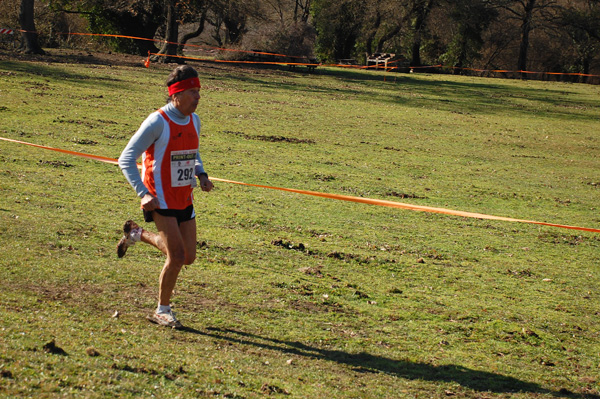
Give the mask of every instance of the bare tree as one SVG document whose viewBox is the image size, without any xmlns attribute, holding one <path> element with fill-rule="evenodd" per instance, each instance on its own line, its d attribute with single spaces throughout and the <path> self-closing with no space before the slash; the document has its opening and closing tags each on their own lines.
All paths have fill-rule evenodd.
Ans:
<svg viewBox="0 0 600 399">
<path fill-rule="evenodd" d="M 204 31 L 206 23 L 208 10 L 203 1 L 201 3 L 201 8 L 189 14 L 193 19 L 194 15 L 198 20 L 192 22 L 198 22 L 198 26 L 195 30 L 188 33 L 184 34 L 180 42 L 178 49 L 178 53 L 182 53 L 184 47 L 188 41 L 192 39 L 200 36 Z"/>
<path fill-rule="evenodd" d="M 207 20 L 214 28 L 213 39 L 220 45 L 236 45 L 240 43 L 243 36 L 248 30 L 248 25 L 250 20 L 254 20 L 258 21 L 263 20 L 263 14 L 262 6 L 264 2 L 259 0 L 213 0 L 208 3 L 209 13 Z"/>
<path fill-rule="evenodd" d="M 507 10 L 512 16 L 520 21 L 520 40 L 517 65 L 518 70 L 524 71 L 527 70 L 528 57 L 530 45 L 530 35 L 537 25 L 537 17 L 547 20 L 551 19 L 551 15 L 549 12 L 557 7 L 557 0 L 506 0 L 501 2 L 503 8 Z"/>
<path fill-rule="evenodd" d="M 179 24 L 176 6 L 177 0 L 165 0 L 165 11 L 166 19 L 165 40 L 157 55 L 152 58 L 155 61 L 167 63 L 173 62 L 177 62 L 181 63 L 181 59 L 172 56 L 177 56 Z"/>
<path fill-rule="evenodd" d="M 294 16 L 293 18 L 294 22 L 300 21 L 306 23 L 310 15 L 311 0 L 295 0 Z"/>
</svg>

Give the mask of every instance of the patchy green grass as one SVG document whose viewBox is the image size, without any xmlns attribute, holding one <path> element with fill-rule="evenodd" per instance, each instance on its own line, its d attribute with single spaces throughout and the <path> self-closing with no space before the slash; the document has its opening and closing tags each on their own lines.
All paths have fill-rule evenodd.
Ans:
<svg viewBox="0 0 600 399">
<path fill-rule="evenodd" d="M 182 272 L 173 303 L 187 329 L 180 332 L 156 327 L 145 320 L 156 304 L 158 275 L 164 259 L 155 250 L 138 244 L 121 260 L 114 253 L 124 220 L 140 219 L 139 202 L 116 166 L 0 140 L 0 397 L 127 397 L 460 398 L 598 398 L 600 394 L 600 235 L 579 231 L 398 210 L 223 183 L 209 194 L 197 192 L 198 260 Z M 502 216 L 597 228 L 600 181 L 600 89 L 596 86 L 435 75 L 402 75 L 320 68 L 316 74 L 200 64 L 203 100 L 197 112 L 203 121 L 201 151 L 210 176 L 252 183 L 384 199 Z M 14 60 L 0 53 L 0 136 L 55 147 L 116 158 L 142 120 L 165 101 L 164 81 L 170 66 L 98 62 L 78 64 L 59 52 L 39 61 Z"/>
</svg>

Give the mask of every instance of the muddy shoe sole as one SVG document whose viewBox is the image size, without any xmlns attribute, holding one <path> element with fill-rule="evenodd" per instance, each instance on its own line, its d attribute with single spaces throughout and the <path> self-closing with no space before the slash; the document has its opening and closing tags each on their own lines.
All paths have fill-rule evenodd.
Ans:
<svg viewBox="0 0 600 399">
<path fill-rule="evenodd" d="M 117 252 L 118 258 L 124 257 L 127 251 L 128 247 L 129 247 L 135 244 L 135 241 L 132 239 L 130 234 L 132 230 L 139 229 L 139 225 L 132 221 L 133 220 L 129 220 L 123 225 L 123 230 L 124 236 L 122 237 L 117 245 Z"/>
</svg>

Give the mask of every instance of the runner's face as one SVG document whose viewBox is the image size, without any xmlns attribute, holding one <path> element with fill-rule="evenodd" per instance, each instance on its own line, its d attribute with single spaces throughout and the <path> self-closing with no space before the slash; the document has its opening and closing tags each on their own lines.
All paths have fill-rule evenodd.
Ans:
<svg viewBox="0 0 600 399">
<path fill-rule="evenodd" d="M 197 108 L 200 97 L 199 92 L 199 88 L 191 88 L 178 93 L 173 96 L 173 102 L 176 108 L 186 116 L 191 115 Z"/>
</svg>

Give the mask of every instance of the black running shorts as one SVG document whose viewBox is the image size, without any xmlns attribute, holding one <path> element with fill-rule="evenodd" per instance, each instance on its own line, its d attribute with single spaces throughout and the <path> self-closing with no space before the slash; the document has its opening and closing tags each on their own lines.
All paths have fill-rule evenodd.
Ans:
<svg viewBox="0 0 600 399">
<path fill-rule="evenodd" d="M 162 216 L 173 217 L 177 218 L 178 225 L 184 222 L 191 220 L 195 218 L 195 213 L 193 205 L 191 205 L 183 210 L 169 209 L 158 209 L 149 212 L 144 210 L 143 212 L 144 216 L 144 220 L 149 223 L 154 221 L 153 219 L 152 212 L 156 212 Z"/>
</svg>

